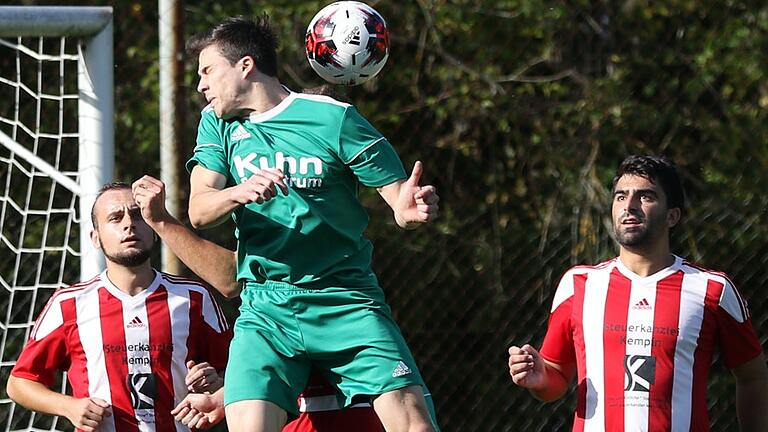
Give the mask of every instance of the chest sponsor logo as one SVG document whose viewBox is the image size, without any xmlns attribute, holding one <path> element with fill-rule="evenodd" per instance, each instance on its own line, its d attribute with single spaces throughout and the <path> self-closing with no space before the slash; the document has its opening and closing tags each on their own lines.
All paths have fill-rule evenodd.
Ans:
<svg viewBox="0 0 768 432">
<path fill-rule="evenodd" d="M 286 155 L 282 152 L 276 152 L 272 158 L 265 155 L 258 155 L 255 151 L 244 156 L 234 155 L 232 160 L 238 177 L 241 183 L 247 180 L 249 177 L 263 169 L 272 168 L 280 169 L 285 173 L 287 185 L 291 187 L 304 188 L 317 188 L 322 186 L 323 179 L 322 176 L 324 169 L 323 161 L 317 157 L 294 157 Z M 274 160 L 273 164 L 270 163 L 270 159 Z"/>
<path fill-rule="evenodd" d="M 635 392 L 649 392 L 651 384 L 655 383 L 656 359 L 654 356 L 637 355 L 626 355 L 624 359 L 625 383 L 624 391 Z"/>
<path fill-rule="evenodd" d="M 157 386 L 156 377 L 151 373 L 129 373 L 127 379 L 127 383 L 131 398 L 132 407 L 136 410 L 154 409 L 154 402 L 157 396 Z"/>
</svg>

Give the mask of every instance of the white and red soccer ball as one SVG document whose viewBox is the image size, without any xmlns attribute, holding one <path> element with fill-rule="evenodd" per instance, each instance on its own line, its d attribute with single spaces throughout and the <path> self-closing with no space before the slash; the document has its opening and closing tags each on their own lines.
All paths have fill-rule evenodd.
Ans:
<svg viewBox="0 0 768 432">
<path fill-rule="evenodd" d="M 339 1 L 326 6 L 315 15 L 307 28 L 305 44 L 307 58 L 313 70 L 325 80 L 334 84 L 353 85 L 361 84 L 379 73 L 387 61 L 389 53 L 389 36 L 385 20 L 378 12 L 366 4 L 355 1 Z"/>
</svg>

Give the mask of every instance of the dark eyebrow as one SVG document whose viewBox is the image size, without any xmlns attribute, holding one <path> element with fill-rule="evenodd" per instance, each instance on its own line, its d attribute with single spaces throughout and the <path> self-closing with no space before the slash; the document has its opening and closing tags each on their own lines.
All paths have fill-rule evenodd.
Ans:
<svg viewBox="0 0 768 432">
<path fill-rule="evenodd" d="M 651 195 L 655 197 L 658 196 L 657 192 L 652 189 L 645 188 L 647 189 L 639 189 L 635 192 L 637 192 L 642 194 Z M 629 192 L 625 189 L 616 189 L 618 190 L 614 190 L 613 194 L 614 196 L 620 194 L 626 194 Z"/>
<path fill-rule="evenodd" d="M 107 210 L 106 216 L 110 216 L 121 213 L 123 212 L 123 208 L 115 208 L 112 210 Z"/>
</svg>

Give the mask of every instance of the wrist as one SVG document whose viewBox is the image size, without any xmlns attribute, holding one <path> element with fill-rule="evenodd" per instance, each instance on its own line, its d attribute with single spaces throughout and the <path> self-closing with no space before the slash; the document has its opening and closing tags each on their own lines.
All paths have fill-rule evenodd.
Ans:
<svg viewBox="0 0 768 432">
<path fill-rule="evenodd" d="M 77 410 L 78 399 L 68 395 L 64 395 L 64 397 L 61 402 L 56 404 L 56 407 L 51 411 L 55 411 L 52 414 L 57 416 L 64 417 L 68 419 L 73 422 L 76 421 L 76 417 L 75 417 Z"/>
<path fill-rule="evenodd" d="M 168 225 L 175 219 L 171 217 L 169 213 L 166 212 L 158 217 L 157 217 L 150 220 L 146 220 L 147 224 L 160 236 L 164 230 L 165 231 Z"/>
<path fill-rule="evenodd" d="M 396 211 L 394 216 L 396 224 L 401 228 L 407 230 L 412 230 L 416 228 L 420 225 L 418 222 L 409 222 L 400 217 L 397 213 Z"/>
</svg>

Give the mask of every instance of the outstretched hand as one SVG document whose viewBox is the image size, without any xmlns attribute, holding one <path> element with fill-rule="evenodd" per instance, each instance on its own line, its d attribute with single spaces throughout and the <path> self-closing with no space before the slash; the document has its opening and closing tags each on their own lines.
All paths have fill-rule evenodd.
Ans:
<svg viewBox="0 0 768 432">
<path fill-rule="evenodd" d="M 175 419 L 181 423 L 191 428 L 206 429 L 222 421 L 225 417 L 225 412 L 223 404 L 223 392 L 221 390 L 213 394 L 206 394 L 189 393 L 171 412 Z"/>
<path fill-rule="evenodd" d="M 395 218 L 398 225 L 404 228 L 414 228 L 420 224 L 433 220 L 438 216 L 439 210 L 438 202 L 439 198 L 435 187 L 431 185 L 419 186 L 423 170 L 422 162 L 418 161 L 414 165 L 413 170 L 409 178 L 401 184 L 395 207 Z"/>
</svg>

